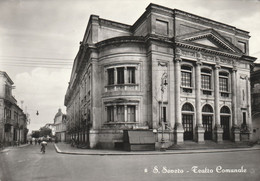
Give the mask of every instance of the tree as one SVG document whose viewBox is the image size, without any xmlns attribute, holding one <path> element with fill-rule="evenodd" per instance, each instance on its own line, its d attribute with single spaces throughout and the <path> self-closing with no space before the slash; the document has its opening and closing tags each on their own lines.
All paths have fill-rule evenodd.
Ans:
<svg viewBox="0 0 260 181">
<path fill-rule="evenodd" d="M 32 133 L 32 137 L 35 138 L 39 138 L 40 136 L 40 131 L 33 131 Z"/>
<path fill-rule="evenodd" d="M 52 134 L 52 130 L 49 128 L 43 127 L 41 128 L 40 129 L 40 137 L 45 137 L 50 136 L 51 138 Z"/>
</svg>

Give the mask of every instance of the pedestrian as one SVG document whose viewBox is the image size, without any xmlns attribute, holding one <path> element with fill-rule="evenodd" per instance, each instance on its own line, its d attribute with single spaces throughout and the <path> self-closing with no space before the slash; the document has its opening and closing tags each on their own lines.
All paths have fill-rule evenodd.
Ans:
<svg viewBox="0 0 260 181">
<path fill-rule="evenodd" d="M 30 144 L 32 145 L 32 140 L 30 140 Z"/>
<path fill-rule="evenodd" d="M 35 139 L 35 145 L 37 145 L 37 139 Z"/>
<path fill-rule="evenodd" d="M 42 140 L 38 139 L 38 143 L 40 146 L 41 141 Z"/>
</svg>

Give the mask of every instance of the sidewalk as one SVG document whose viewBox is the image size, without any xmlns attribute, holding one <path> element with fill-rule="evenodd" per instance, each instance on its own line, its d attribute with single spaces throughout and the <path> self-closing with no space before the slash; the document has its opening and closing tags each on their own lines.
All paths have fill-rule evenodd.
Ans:
<svg viewBox="0 0 260 181">
<path fill-rule="evenodd" d="M 188 150 L 186 149 L 180 150 L 176 150 L 156 151 L 134 151 L 134 152 L 115 150 L 111 150 L 91 149 L 82 149 L 73 147 L 72 148 L 70 144 L 62 143 L 55 143 L 54 146 L 56 150 L 57 153 L 63 154 L 82 155 L 98 155 L 102 156 L 107 155 L 134 155 L 158 155 L 177 154 L 186 154 L 201 153 L 205 153 L 224 152 L 230 152 L 243 151 L 247 151 L 260 150 L 260 145 L 256 145 L 252 147 L 240 148 L 226 148 L 218 149 L 220 148 L 214 149 L 209 149 L 211 148 L 205 149 L 192 149 Z"/>
<path fill-rule="evenodd" d="M 18 146 L 10 146 L 6 147 L 3 149 L 1 150 L 0 148 L 0 153 L 4 153 L 14 149 L 17 148 L 21 148 L 29 145 L 31 144 L 22 144 Z"/>
</svg>

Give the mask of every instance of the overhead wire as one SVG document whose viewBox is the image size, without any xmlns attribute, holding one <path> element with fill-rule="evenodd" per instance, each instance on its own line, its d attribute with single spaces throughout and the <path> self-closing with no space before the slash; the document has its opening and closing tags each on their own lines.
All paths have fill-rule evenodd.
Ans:
<svg viewBox="0 0 260 181">
<path fill-rule="evenodd" d="M 1 65 L 6 66 L 25 67 L 37 67 L 50 68 L 67 69 L 71 69 L 73 65 L 73 59 L 56 58 L 44 57 L 31 57 L 13 56 L 0 56 L 0 61 Z M 3 58 L 4 57 L 6 58 Z"/>
<path fill-rule="evenodd" d="M 43 57 L 30 57 L 16 56 L 0 56 L 0 57 L 9 58 L 18 58 L 33 59 L 43 59 L 58 60 L 75 60 L 73 58 L 67 59 L 69 58 L 57 58 Z"/>
<path fill-rule="evenodd" d="M 66 67 L 62 66 L 64 67 L 60 66 L 48 66 L 40 65 L 42 66 L 36 65 L 27 65 L 13 64 L 11 64 L 7 65 L 9 64 L 3 66 L 7 66 L 22 67 L 36 67 L 49 68 L 64 69 L 72 69 L 72 67 Z"/>
</svg>

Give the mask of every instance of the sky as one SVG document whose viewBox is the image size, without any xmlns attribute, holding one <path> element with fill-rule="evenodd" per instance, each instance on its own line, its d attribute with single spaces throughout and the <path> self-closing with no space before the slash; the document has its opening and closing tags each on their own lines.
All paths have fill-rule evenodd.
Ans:
<svg viewBox="0 0 260 181">
<path fill-rule="evenodd" d="M 64 98 L 70 77 L 73 61 L 79 48 L 79 43 L 83 38 L 89 18 L 91 14 L 97 15 L 101 18 L 132 25 L 142 14 L 150 3 L 153 3 L 171 8 L 181 10 L 227 24 L 231 25 L 243 30 L 249 31 L 251 37 L 249 43 L 250 55 L 260 59 L 260 0 L 154 0 L 150 1 L 146 0 L 42 0 L 0 0 L 0 70 L 5 71 L 14 82 L 13 94 L 17 101 L 18 105 L 24 109 L 30 116 L 29 130 L 36 130 L 48 123 L 53 123 L 55 115 L 60 107 L 63 113 L 66 113 L 66 107 L 64 107 Z M 37 110 L 39 113 L 38 117 L 36 114 Z"/>
</svg>

